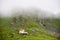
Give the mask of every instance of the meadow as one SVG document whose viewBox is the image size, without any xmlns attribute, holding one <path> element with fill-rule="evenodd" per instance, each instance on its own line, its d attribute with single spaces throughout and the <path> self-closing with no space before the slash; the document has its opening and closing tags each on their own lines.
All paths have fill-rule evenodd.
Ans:
<svg viewBox="0 0 60 40">
<path fill-rule="evenodd" d="M 42 26 L 39 19 L 36 17 L 37 18 L 30 16 L 21 16 L 21 15 L 17 17 L 0 17 L 0 40 L 59 40 L 60 39 L 59 35 L 57 38 L 56 36 L 58 35 L 53 32 L 47 29 L 44 29 L 46 28 Z M 54 25 L 55 28 L 60 28 L 60 19 L 55 19 L 49 20 L 51 19 L 45 19 L 45 20 L 44 24 L 48 25 L 47 22 L 51 23 L 53 25 Z M 28 35 L 23 35 L 18 33 L 18 32 L 20 28 L 21 28 L 25 29 L 28 33 Z M 47 20 L 48 20 L 49 21 L 47 21 Z"/>
</svg>

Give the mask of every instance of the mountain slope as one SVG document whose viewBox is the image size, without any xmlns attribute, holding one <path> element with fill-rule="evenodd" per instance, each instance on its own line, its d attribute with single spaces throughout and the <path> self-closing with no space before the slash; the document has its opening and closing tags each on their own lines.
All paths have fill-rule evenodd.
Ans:
<svg viewBox="0 0 60 40">
<path fill-rule="evenodd" d="M 1 29 L 0 27 L 1 33 L 1 37 L 0 35 L 1 39 L 2 40 L 57 40 L 57 38 L 53 36 L 54 34 L 52 32 L 45 29 L 43 28 L 45 27 L 43 27 L 35 21 L 32 17 L 26 16 L 22 17 L 24 16 L 18 16 L 20 17 L 15 18 L 17 17 L 9 18 L 2 18 L 2 20 L 0 20 L 1 24 L 0 22 L 1 27 L 0 25 Z M 20 28 L 21 28 L 25 29 L 28 33 L 28 35 L 23 35 L 18 33 L 18 32 Z M 0 19 L 1 19 L 1 18 L 0 17 Z M 52 34 L 52 35 L 51 36 L 51 34 Z"/>
</svg>

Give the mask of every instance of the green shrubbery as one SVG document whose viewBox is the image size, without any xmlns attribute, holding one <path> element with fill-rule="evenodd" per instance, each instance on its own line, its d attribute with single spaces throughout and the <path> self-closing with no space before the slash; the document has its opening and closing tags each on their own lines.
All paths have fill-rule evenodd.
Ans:
<svg viewBox="0 0 60 40">
<path fill-rule="evenodd" d="M 48 31 L 41 26 L 41 25 L 36 22 L 37 21 L 32 18 L 34 17 L 26 16 L 19 16 L 19 17 L 5 18 L 0 18 L 0 39 L 3 40 L 58 40 L 53 36 L 48 35 L 45 33 L 48 33 Z M 21 28 L 25 29 L 28 33 L 28 35 L 24 36 L 26 35 L 22 35 L 18 33 L 18 32 L 20 28 Z M 50 33 L 51 32 L 49 32 L 49 33 Z"/>
</svg>

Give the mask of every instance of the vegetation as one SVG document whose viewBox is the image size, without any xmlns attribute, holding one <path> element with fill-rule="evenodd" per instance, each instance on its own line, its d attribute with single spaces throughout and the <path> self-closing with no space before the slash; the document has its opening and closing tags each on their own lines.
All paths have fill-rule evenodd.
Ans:
<svg viewBox="0 0 60 40">
<path fill-rule="evenodd" d="M 17 16 L 19 17 L 6 18 L 0 18 L 0 40 L 58 40 L 60 38 L 56 39 L 58 38 L 54 36 L 54 33 L 46 29 L 40 24 L 36 21 L 38 21 L 38 19 L 28 16 Z M 28 33 L 28 35 L 23 35 L 18 33 L 18 32 L 20 28 L 21 28 L 25 29 Z M 54 22 L 51 24 L 58 26 L 60 29 L 59 25 L 60 26 L 58 21 L 58 24 L 56 20 L 55 20 L 51 22 Z M 36 19 L 36 20 L 35 21 L 35 19 Z M 54 23 L 55 22 L 57 23 Z"/>
</svg>

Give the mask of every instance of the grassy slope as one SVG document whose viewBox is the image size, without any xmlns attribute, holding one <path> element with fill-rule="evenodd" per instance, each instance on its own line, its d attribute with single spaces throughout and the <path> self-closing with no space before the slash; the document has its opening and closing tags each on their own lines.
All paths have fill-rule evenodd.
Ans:
<svg viewBox="0 0 60 40">
<path fill-rule="evenodd" d="M 56 18 L 52 18 L 54 19 L 47 19 L 46 23 L 47 22 L 48 22 L 52 24 L 53 25 L 55 26 L 53 27 L 60 28 L 60 19 Z"/>
<path fill-rule="evenodd" d="M 58 40 L 54 37 L 46 34 L 44 33 L 50 33 L 42 27 L 42 26 L 37 23 L 31 18 L 25 18 L 25 21 L 22 21 L 21 18 L 19 18 L 20 22 L 19 20 L 16 24 L 15 22 L 15 27 L 13 27 L 14 25 L 12 27 L 11 23 L 11 19 L 12 20 L 14 19 L 6 18 L 8 19 L 5 18 L 1 19 L 0 20 L 1 24 L 0 22 L 1 27 L 0 25 L 1 29 L 0 27 L 1 33 L 0 34 L 1 34 L 0 38 L 1 37 L 0 39 L 3 40 L 21 40 L 19 39 L 24 40 Z M 21 28 L 21 27 L 25 29 L 29 34 L 26 36 L 19 34 L 18 33 L 19 28 Z M 14 36 L 11 35 L 12 33 L 13 35 Z M 16 19 L 15 18 L 15 20 L 16 20 Z"/>
<path fill-rule="evenodd" d="M 60 19 L 54 19 L 52 22 L 52 24 L 56 26 L 58 28 L 60 28 Z"/>
</svg>

